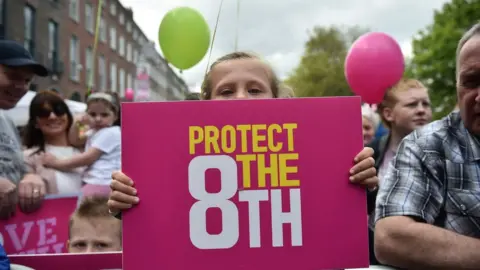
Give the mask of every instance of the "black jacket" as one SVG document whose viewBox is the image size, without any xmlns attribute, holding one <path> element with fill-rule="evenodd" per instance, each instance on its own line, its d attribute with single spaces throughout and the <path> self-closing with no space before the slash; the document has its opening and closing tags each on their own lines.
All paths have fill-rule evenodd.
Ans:
<svg viewBox="0 0 480 270">
<path fill-rule="evenodd" d="M 375 166 L 377 173 L 384 159 L 386 149 L 390 138 L 388 134 L 376 139 L 366 147 L 371 147 L 374 151 L 373 157 L 375 161 Z M 374 231 L 369 229 L 369 243 L 370 261 L 370 265 L 380 265 L 374 253 Z M 377 188 L 376 190 L 367 194 L 368 213 L 371 214 L 375 211 L 375 203 L 378 190 Z"/>
</svg>

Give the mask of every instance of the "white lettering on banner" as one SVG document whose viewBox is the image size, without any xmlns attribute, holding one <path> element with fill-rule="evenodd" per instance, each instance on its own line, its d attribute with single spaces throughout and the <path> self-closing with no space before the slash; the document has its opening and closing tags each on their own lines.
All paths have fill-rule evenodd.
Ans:
<svg viewBox="0 0 480 270">
<path fill-rule="evenodd" d="M 198 156 L 191 160 L 188 169 L 188 185 L 191 196 L 197 200 L 192 206 L 189 213 L 190 222 L 190 238 L 193 245 L 200 249 L 225 249 L 233 247 L 237 243 L 239 236 L 239 219 L 238 210 L 235 204 L 230 200 L 236 193 L 238 188 L 237 171 L 237 165 L 234 159 L 225 155 L 218 155 L 216 156 Z M 211 234 L 207 232 L 207 226 L 206 213 L 209 208 L 216 208 L 220 209 L 222 217 L 222 231 L 218 234 Z M 205 172 L 209 169 L 218 169 L 220 172 L 221 190 L 217 193 L 207 193 L 206 186 Z"/>
<path fill-rule="evenodd" d="M 28 222 L 24 222 L 23 225 L 23 229 L 24 229 L 20 240 L 18 236 L 16 231 L 17 227 L 17 224 L 10 224 L 5 226 L 5 230 L 6 230 L 16 250 L 18 251 L 22 250 L 24 246 L 25 246 L 31 231 L 32 226 L 34 225 L 34 221 L 30 221 Z"/>
<path fill-rule="evenodd" d="M 49 224 L 53 227 L 57 226 L 56 225 L 56 218 L 50 218 L 43 220 L 39 220 L 38 219 L 37 224 L 39 227 L 39 235 L 38 246 L 49 245 L 54 243 L 57 242 L 57 237 L 53 232 L 52 228 L 47 228 L 47 224 Z M 52 238 L 47 239 L 47 234 L 49 235 L 54 234 L 50 237 Z"/>
<path fill-rule="evenodd" d="M 237 192 L 238 188 L 237 163 L 232 157 L 225 155 L 211 155 L 209 156 L 198 156 L 192 159 L 188 168 L 188 186 L 191 196 L 197 200 L 190 209 L 189 215 L 190 239 L 193 245 L 200 249 L 227 249 L 232 247 L 239 241 L 239 211 L 236 205 L 231 200 Z M 274 189 L 242 190 L 238 192 L 240 202 L 247 202 L 248 206 L 249 228 L 249 245 L 252 249 L 261 247 L 261 237 L 260 202 L 270 200 L 272 228 L 272 247 L 284 247 L 283 225 L 289 222 L 291 229 L 291 246 L 303 246 L 303 240 L 300 188 L 289 188 L 290 203 L 290 212 L 283 212 L 282 207 L 282 189 Z M 222 220 L 222 231 L 218 234 L 211 234 L 207 232 L 207 222 L 206 213 L 209 208 L 217 208 L 221 210 Z M 210 169 L 216 169 L 220 171 L 221 190 L 217 193 L 208 193 L 206 189 L 206 181 L 205 172 Z"/>
<path fill-rule="evenodd" d="M 3 239 L 2 243 L 5 247 L 4 241 L 7 236 L 11 241 L 16 252 L 9 251 L 10 254 L 32 254 L 53 253 L 62 253 L 65 246 L 63 242 L 58 243 L 57 235 L 53 232 L 57 224 L 57 220 L 54 216 L 50 218 L 40 219 L 34 221 L 30 221 L 19 224 L 9 224 L 4 226 L 4 230 L 6 231 L 6 235 L 0 234 L 0 239 Z M 38 229 L 38 237 L 35 248 L 28 244 L 29 239 L 35 235 L 31 232 Z"/>
<path fill-rule="evenodd" d="M 282 199 L 281 190 L 271 190 L 271 204 L 272 226 L 272 243 L 274 247 L 283 247 L 283 224 L 287 223 L 291 223 L 291 240 L 292 246 L 302 246 L 303 241 L 302 238 L 302 225 L 300 189 L 296 188 L 294 189 L 290 189 L 290 213 L 282 212 Z"/>
<path fill-rule="evenodd" d="M 248 202 L 249 216 L 249 224 L 250 248 L 257 248 L 261 246 L 260 220 L 260 201 L 268 201 L 269 197 L 268 190 L 243 190 L 239 192 L 239 201 L 244 201 Z"/>
</svg>

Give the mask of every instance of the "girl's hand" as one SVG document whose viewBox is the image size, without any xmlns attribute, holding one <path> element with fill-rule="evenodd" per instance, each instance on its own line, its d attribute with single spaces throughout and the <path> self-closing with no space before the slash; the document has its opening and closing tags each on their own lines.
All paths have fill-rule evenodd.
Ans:
<svg viewBox="0 0 480 270">
<path fill-rule="evenodd" d="M 354 159 L 355 164 L 350 171 L 350 176 L 351 174 L 350 180 L 352 183 L 362 185 L 367 187 L 371 190 L 372 189 L 376 189 L 378 185 L 378 180 L 377 173 L 375 167 L 375 161 L 373 158 L 374 150 L 366 146 Z"/>
<path fill-rule="evenodd" d="M 139 198 L 137 196 L 137 191 L 133 186 L 134 184 L 132 180 L 127 176 L 123 173 L 118 171 L 112 174 L 112 181 L 110 185 L 112 191 L 109 198 L 108 203 L 109 209 L 112 214 L 115 215 L 124 210 L 130 209 L 139 202 Z"/>
<path fill-rule="evenodd" d="M 57 169 L 59 164 L 59 161 L 53 154 L 49 153 L 43 153 L 41 156 L 41 158 L 43 166 L 54 169 Z"/>
<path fill-rule="evenodd" d="M 75 120 L 76 122 L 86 126 L 89 126 L 91 122 L 91 119 L 89 115 L 85 113 L 83 114 L 79 114 L 81 115 L 76 116 Z"/>
</svg>

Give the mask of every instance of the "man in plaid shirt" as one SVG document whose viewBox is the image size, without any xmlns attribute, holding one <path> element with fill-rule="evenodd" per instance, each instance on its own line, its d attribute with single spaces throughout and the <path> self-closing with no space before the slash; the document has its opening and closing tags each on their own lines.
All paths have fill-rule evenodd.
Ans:
<svg viewBox="0 0 480 270">
<path fill-rule="evenodd" d="M 476 24 L 464 34 L 458 45 L 456 59 L 457 94 L 459 105 L 459 112 L 453 112 L 443 119 L 432 123 L 414 132 L 405 138 L 397 150 L 397 154 L 380 185 L 376 203 L 375 252 L 379 261 L 385 264 L 408 269 L 480 269 L 480 24 Z"/>
</svg>

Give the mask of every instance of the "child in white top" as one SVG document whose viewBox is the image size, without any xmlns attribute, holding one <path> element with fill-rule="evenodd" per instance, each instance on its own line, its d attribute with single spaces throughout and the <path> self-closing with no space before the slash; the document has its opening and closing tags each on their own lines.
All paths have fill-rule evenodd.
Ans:
<svg viewBox="0 0 480 270">
<path fill-rule="evenodd" d="M 82 189 L 83 196 L 100 195 L 108 196 L 110 191 L 109 185 L 111 181 L 111 175 L 113 172 L 121 169 L 121 131 L 119 126 L 113 125 L 117 122 L 119 113 L 119 107 L 118 103 L 112 95 L 105 93 L 94 93 L 87 98 L 87 114 L 72 127 L 72 134 L 77 135 L 70 141 L 77 142 L 76 144 L 84 144 L 85 148 L 85 152 L 68 159 L 58 159 L 51 155 L 45 153 L 44 160 L 44 165 L 58 170 L 67 171 L 83 166 L 88 166 L 83 178 L 84 185 Z M 78 138 L 78 122 L 82 122 L 89 125 L 90 129 L 85 134 L 86 136 L 83 141 Z"/>
</svg>

